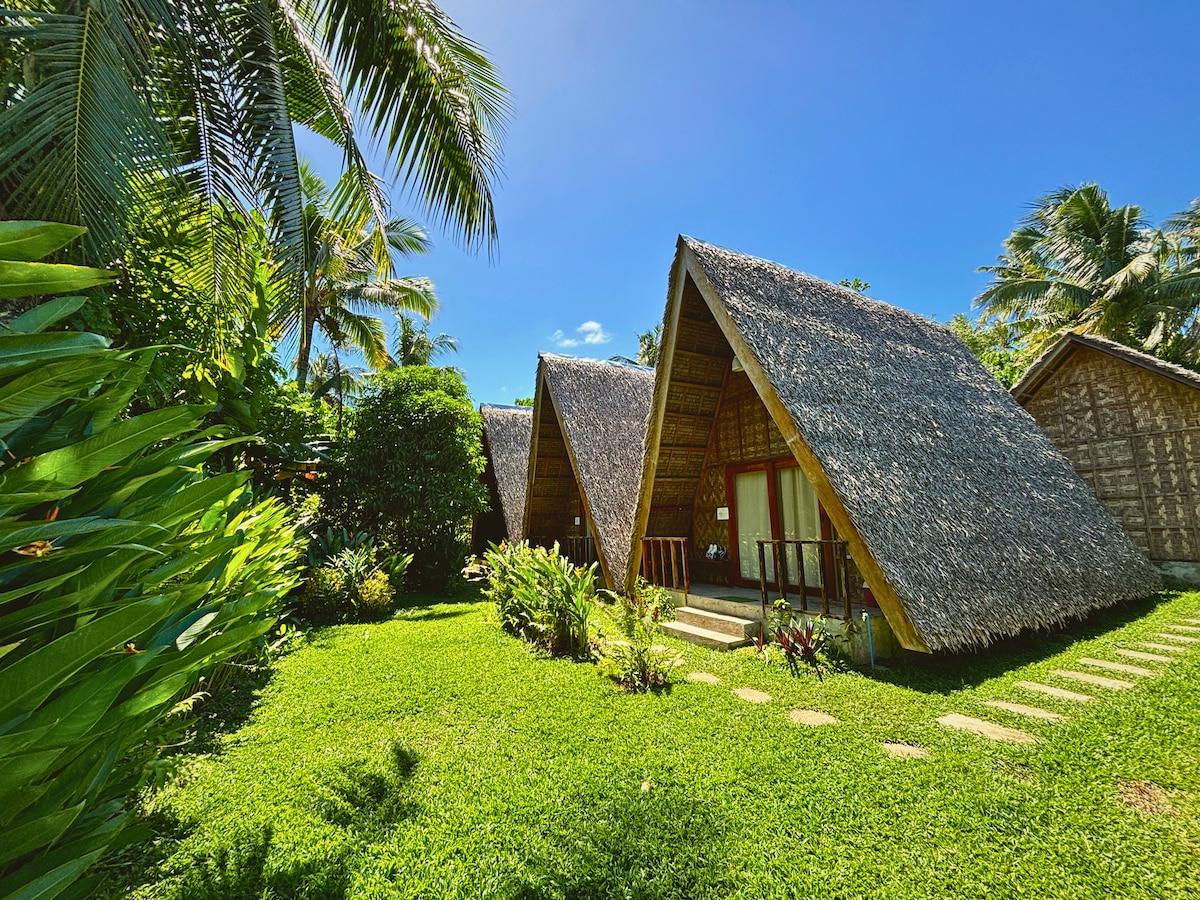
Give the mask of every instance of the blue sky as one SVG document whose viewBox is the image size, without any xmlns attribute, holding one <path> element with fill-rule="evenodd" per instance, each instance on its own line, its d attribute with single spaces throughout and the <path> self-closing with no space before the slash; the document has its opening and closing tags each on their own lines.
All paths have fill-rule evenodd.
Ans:
<svg viewBox="0 0 1200 900">
<path fill-rule="evenodd" d="M 975 269 L 991 262 L 1029 201 L 1063 184 L 1098 181 L 1116 204 L 1139 203 L 1155 222 L 1184 207 L 1199 194 L 1200 119 L 1195 102 L 1194 37 L 1200 30 L 1200 3 L 1034 2 L 808 2 L 673 0 L 443 0 L 444 9 L 491 54 L 514 95 L 515 112 L 505 147 L 505 177 L 497 196 L 500 235 L 497 256 L 465 254 L 452 237 L 436 232 L 433 253 L 404 262 L 402 271 L 434 278 L 443 302 L 433 327 L 460 339 L 457 358 L 477 402 L 503 402 L 531 394 L 539 350 L 601 357 L 636 353 L 636 333 L 660 322 L 675 238 L 681 232 L 832 280 L 856 276 L 871 283 L 870 295 L 941 320 L 966 309 L 986 281 Z M 303 136 L 301 148 L 332 179 L 341 154 Z M 419 208 L 397 190 L 396 211 L 421 217 Z"/>
</svg>

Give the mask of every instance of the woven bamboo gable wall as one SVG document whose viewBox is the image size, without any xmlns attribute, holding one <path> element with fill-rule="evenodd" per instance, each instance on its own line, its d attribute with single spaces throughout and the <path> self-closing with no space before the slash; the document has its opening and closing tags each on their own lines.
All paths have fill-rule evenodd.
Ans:
<svg viewBox="0 0 1200 900">
<path fill-rule="evenodd" d="M 656 473 L 653 483 L 646 536 L 693 537 L 693 512 L 714 430 L 714 424 L 733 353 L 695 285 L 689 281 L 685 285 L 663 421 Z M 719 540 L 714 538 L 708 542 L 728 543 L 727 532 Z M 692 541 L 694 547 L 701 539 L 697 534 Z M 724 482 L 720 489 L 723 497 Z"/>
<path fill-rule="evenodd" d="M 1058 363 L 1052 374 L 1020 401 L 1141 550 L 1154 560 L 1200 562 L 1200 390 L 1093 347 L 1077 345 Z"/>
<path fill-rule="evenodd" d="M 574 525 L 576 516 L 583 522 L 583 513 L 579 487 L 569 458 L 559 422 L 550 402 L 542 404 L 538 424 L 536 445 L 533 449 L 532 460 L 534 471 L 531 495 L 528 499 L 528 526 L 525 532 L 531 542 L 551 543 L 569 536 L 584 534 L 584 525 Z"/>
</svg>

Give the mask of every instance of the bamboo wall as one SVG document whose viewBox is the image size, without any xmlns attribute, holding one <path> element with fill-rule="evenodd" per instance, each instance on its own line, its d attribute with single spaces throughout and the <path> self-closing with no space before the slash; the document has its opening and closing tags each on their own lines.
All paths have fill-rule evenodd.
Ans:
<svg viewBox="0 0 1200 900">
<path fill-rule="evenodd" d="M 1132 363 L 1088 347 L 1077 347 L 1023 404 L 1132 539 L 1152 560 L 1200 562 L 1200 391 Z"/>
</svg>

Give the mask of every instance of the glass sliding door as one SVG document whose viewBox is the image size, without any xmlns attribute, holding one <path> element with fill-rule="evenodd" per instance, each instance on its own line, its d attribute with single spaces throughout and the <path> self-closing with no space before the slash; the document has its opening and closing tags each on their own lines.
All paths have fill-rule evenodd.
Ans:
<svg viewBox="0 0 1200 900">
<path fill-rule="evenodd" d="M 769 478 L 767 470 L 756 470 L 734 474 L 734 496 L 740 578 L 758 583 L 760 576 L 759 556 L 757 540 L 769 540 L 772 536 L 772 525 Z M 774 571 L 769 551 L 766 557 L 768 582 L 774 579 Z"/>
<path fill-rule="evenodd" d="M 813 488 L 799 467 L 791 466 L 776 469 L 781 537 L 787 540 L 820 540 L 821 534 L 820 507 Z M 820 552 L 817 546 L 803 546 L 804 579 L 806 587 L 820 587 Z M 786 572 L 788 584 L 799 586 L 800 580 L 796 547 L 789 545 L 786 549 Z"/>
</svg>

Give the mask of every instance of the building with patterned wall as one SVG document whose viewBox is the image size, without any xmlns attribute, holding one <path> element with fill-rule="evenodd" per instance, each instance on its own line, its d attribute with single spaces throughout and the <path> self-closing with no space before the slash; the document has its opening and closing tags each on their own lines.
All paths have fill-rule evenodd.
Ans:
<svg viewBox="0 0 1200 900">
<path fill-rule="evenodd" d="M 1168 574 L 1194 581 L 1200 576 L 1200 374 L 1100 337 L 1069 334 L 1040 357 L 1013 390 L 1014 397 L 1025 407 L 1136 544 Z"/>
</svg>

